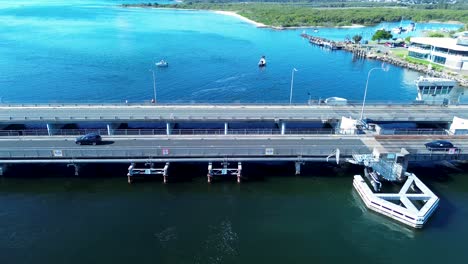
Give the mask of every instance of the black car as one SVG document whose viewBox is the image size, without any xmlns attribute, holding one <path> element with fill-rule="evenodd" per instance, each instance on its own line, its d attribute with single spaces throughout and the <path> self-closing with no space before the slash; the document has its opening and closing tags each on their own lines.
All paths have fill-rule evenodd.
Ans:
<svg viewBox="0 0 468 264">
<path fill-rule="evenodd" d="M 459 149 L 455 147 L 454 146 L 451 142 L 443 140 L 434 140 L 436 141 L 429 142 L 425 144 L 426 148 L 427 149 L 433 151 L 447 151 L 450 149 L 455 149 L 455 151 L 459 151 Z"/>
<path fill-rule="evenodd" d="M 100 135 L 95 133 L 90 133 L 85 135 L 77 137 L 75 141 L 76 144 L 81 144 L 79 145 L 85 144 L 89 144 L 96 145 L 101 143 L 102 141 L 102 139 Z"/>
</svg>

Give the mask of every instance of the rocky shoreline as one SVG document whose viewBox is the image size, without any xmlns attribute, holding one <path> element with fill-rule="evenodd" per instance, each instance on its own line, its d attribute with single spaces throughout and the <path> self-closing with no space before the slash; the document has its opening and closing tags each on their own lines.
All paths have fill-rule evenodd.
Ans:
<svg viewBox="0 0 468 264">
<path fill-rule="evenodd" d="M 425 65 L 421 65 L 408 62 L 401 58 L 392 56 L 388 54 L 384 53 L 375 53 L 368 50 L 368 46 L 364 46 L 348 42 L 339 42 L 328 40 L 324 38 L 315 37 L 304 33 L 301 36 L 308 39 L 312 43 L 333 43 L 333 45 L 337 46 L 344 50 L 351 52 L 357 56 L 364 58 L 377 60 L 397 66 L 417 71 L 425 74 L 431 76 L 441 78 L 446 78 L 454 80 L 458 82 L 460 86 L 468 87 L 468 80 L 461 74 L 454 72 L 443 72 L 437 71 L 430 69 Z"/>
</svg>

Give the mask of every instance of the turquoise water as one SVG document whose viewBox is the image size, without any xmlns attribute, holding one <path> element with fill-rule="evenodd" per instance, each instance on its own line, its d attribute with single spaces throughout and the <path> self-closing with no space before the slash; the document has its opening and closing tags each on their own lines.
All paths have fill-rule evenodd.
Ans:
<svg viewBox="0 0 468 264">
<path fill-rule="evenodd" d="M 302 30 L 281 31 L 257 28 L 236 18 L 203 11 L 183 11 L 129 8 L 121 8 L 117 5 L 128 1 L 67 1 L 48 0 L 44 1 L 16 1 L 12 3 L 0 2 L 0 94 L 4 102 L 121 102 L 127 99 L 131 102 L 148 101 L 153 97 L 153 82 L 150 68 L 155 70 L 158 102 L 288 102 L 292 68 L 298 69 L 294 77 L 293 103 L 306 103 L 309 94 L 312 99 L 340 96 L 353 100 L 361 100 L 368 70 L 380 66 L 380 62 L 354 60 L 351 54 L 344 52 L 332 52 L 312 46 L 299 36 Z M 420 74 L 391 66 L 389 72 L 374 71 L 370 77 L 368 100 L 401 101 L 415 100 L 416 94 L 413 82 Z M 366 37 L 382 24 L 372 28 L 346 29 L 321 29 L 318 35 L 338 40 L 361 33 Z M 458 25 L 427 24 L 417 24 L 418 29 L 435 27 L 456 29 Z M 256 65 L 261 55 L 266 55 L 268 66 L 260 71 Z M 153 63 L 162 59 L 168 60 L 170 67 L 155 69 Z M 390 29 L 400 23 L 387 24 Z"/>
</svg>

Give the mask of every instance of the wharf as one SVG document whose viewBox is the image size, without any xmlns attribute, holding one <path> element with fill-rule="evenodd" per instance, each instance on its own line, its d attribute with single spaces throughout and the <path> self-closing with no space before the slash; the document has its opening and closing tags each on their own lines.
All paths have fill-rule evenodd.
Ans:
<svg viewBox="0 0 468 264">
<path fill-rule="evenodd" d="M 355 44 L 349 41 L 335 41 L 329 40 L 325 38 L 314 36 L 304 33 L 300 34 L 304 38 L 308 39 L 310 43 L 315 44 L 320 46 L 324 46 L 323 43 L 332 43 L 331 45 L 338 48 L 332 48 L 335 49 L 342 49 L 351 52 L 356 56 L 364 58 L 373 59 L 377 60 L 397 66 L 413 70 L 435 77 L 452 79 L 458 82 L 462 86 L 468 87 L 468 80 L 461 74 L 453 73 L 455 74 L 448 74 L 447 72 L 443 72 L 435 71 L 431 69 L 424 65 L 420 65 L 408 62 L 403 59 L 389 55 L 388 52 L 380 52 L 380 48 L 376 50 L 374 49 L 379 47 L 375 45 L 367 45 Z M 373 48 L 376 52 L 372 52 Z"/>
</svg>

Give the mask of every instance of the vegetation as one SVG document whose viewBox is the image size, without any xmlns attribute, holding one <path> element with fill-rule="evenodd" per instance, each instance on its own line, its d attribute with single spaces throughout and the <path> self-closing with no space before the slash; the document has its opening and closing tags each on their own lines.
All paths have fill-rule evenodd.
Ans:
<svg viewBox="0 0 468 264">
<path fill-rule="evenodd" d="M 430 32 L 428 35 L 428 37 L 435 37 L 433 38 L 445 37 L 445 34 L 438 32 Z"/>
<path fill-rule="evenodd" d="M 356 35 L 352 37 L 353 40 L 355 44 L 357 44 L 362 40 L 362 36 L 360 35 Z"/>
<path fill-rule="evenodd" d="M 233 11 L 247 18 L 270 26 L 283 27 L 306 26 L 342 26 L 355 24 L 368 25 L 374 25 L 383 22 L 395 22 L 399 21 L 403 18 L 417 22 L 426 21 L 459 21 L 463 23 L 468 23 L 468 12 L 464 10 L 434 9 L 417 9 L 401 7 L 399 8 L 394 7 L 390 8 L 386 7 L 366 8 L 315 8 L 303 3 L 302 4 L 294 3 L 234 3 L 198 3 L 188 2 L 186 3 L 167 5 L 146 4 L 132 5 L 122 5 L 125 6 L 155 6 L 168 8 L 215 10 Z"/>
<path fill-rule="evenodd" d="M 385 30 L 377 30 L 373 36 L 372 35 L 372 39 L 373 41 L 377 40 L 379 44 L 381 39 L 385 40 L 390 39 L 393 37 L 392 34 Z"/>
<path fill-rule="evenodd" d="M 436 71 L 443 71 L 444 69 L 444 67 L 440 65 L 432 63 L 426 60 L 414 58 L 412 57 L 406 56 L 405 60 L 409 62 L 414 64 L 425 65 L 431 65 L 432 69 Z"/>
</svg>

